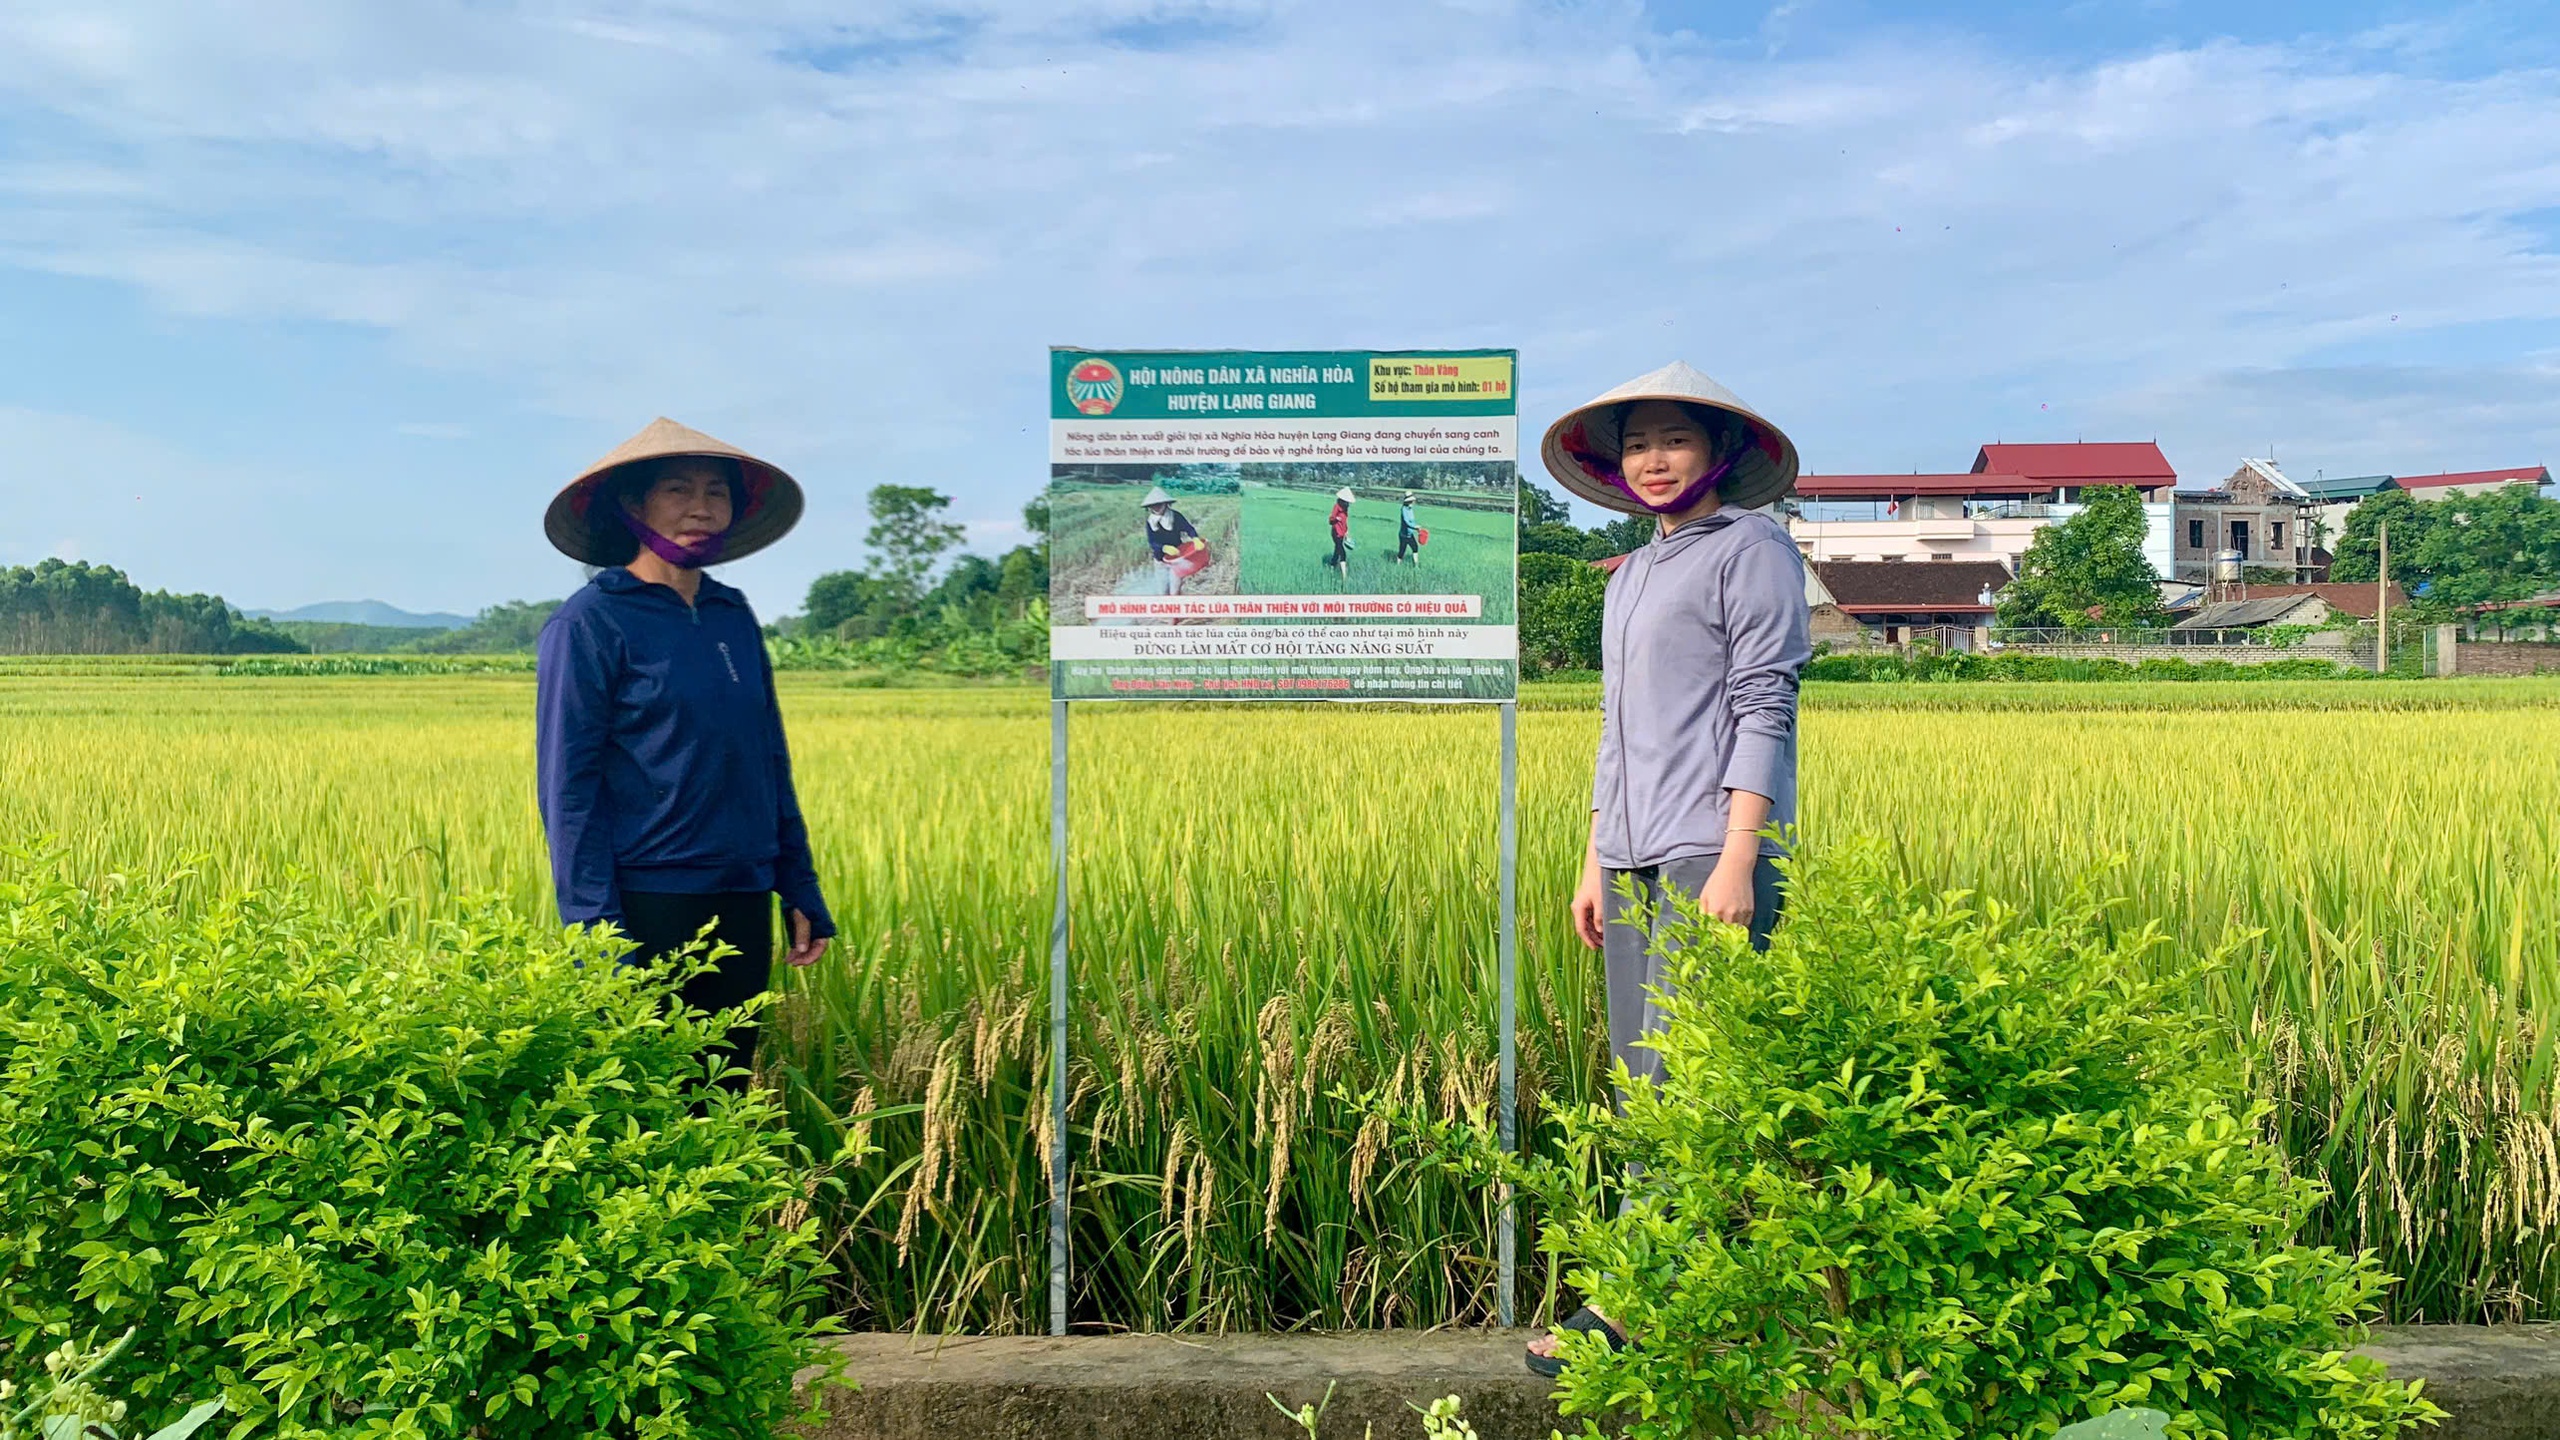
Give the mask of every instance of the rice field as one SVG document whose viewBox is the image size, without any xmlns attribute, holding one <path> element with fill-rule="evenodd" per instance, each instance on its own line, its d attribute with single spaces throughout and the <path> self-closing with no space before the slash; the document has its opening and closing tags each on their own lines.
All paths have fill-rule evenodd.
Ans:
<svg viewBox="0 0 2560 1440">
<path fill-rule="evenodd" d="M 1374 489 L 1361 495 L 1352 508 L 1347 578 L 1330 567 L 1332 493 L 1248 482 L 1243 491 L 1242 526 L 1243 561 L 1237 589 L 1244 594 L 1450 594 L 1483 596 L 1485 623 L 1512 624 L 1516 602 L 1511 581 L 1516 521 L 1512 511 L 1438 503 L 1427 497 L 1416 504 L 1416 524 L 1429 535 L 1416 560 L 1396 561 L 1400 509 L 1393 489 Z"/>
<path fill-rule="evenodd" d="M 1807 832 L 1881 835 L 1914 873 L 2040 905 L 2089 865 L 2111 864 L 2126 924 L 2159 923 L 2190 953 L 2229 949 L 2200 998 L 2226 1019 L 2294 1164 L 2332 1186 L 2317 1238 L 2382 1252 L 2402 1317 L 2531 1319 L 2560 1309 L 2560 1094 L 2551 1017 L 2560 998 L 2560 682 L 1814 686 L 1803 724 Z M 1077 996 L 1070 1093 L 1078 1165 L 1073 1302 L 1079 1325 L 1126 1328 L 1411 1325 L 1489 1317 L 1491 1206 L 1436 1174 L 1417 1173 L 1332 1097 L 1378 1084 L 1462 1112 L 1493 1093 L 1494 718 L 1488 710 L 1088 706 L 1074 716 Z M 783 678 L 803 796 L 844 940 L 772 1015 L 772 1067 L 815 1144 L 862 1123 L 883 1147 L 834 1203 L 845 1307 L 858 1325 L 1034 1330 L 1044 1323 L 1048 716 L 1030 691 L 860 691 L 816 675 Z M 253 885 L 298 869 L 330 879 L 389 926 L 483 890 L 539 913 L 550 903 L 532 782 L 529 676 L 236 678 L 154 669 L 0 668 L 0 823 L 11 836 L 51 834 L 84 876 L 192 868 L 206 887 Z M 1532 690 L 1522 714 L 1521 1079 L 1531 1137 L 1544 1110 L 1602 1094 L 1600 974 L 1560 915 L 1579 852 L 1596 718 L 1588 689 Z M 1526 1303 L 1554 1298 L 1524 1243 Z"/>
</svg>

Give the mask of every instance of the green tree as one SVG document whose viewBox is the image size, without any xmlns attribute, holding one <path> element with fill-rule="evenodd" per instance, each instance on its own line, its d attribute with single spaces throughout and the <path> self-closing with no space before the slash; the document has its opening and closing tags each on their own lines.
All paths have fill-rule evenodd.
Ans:
<svg viewBox="0 0 2560 1440">
<path fill-rule="evenodd" d="M 1519 558 L 1519 641 L 1522 662 L 1532 671 L 1597 670 L 1601 659 L 1600 635 L 1607 575 L 1586 561 L 1550 552 L 1526 552 Z"/>
<path fill-rule="evenodd" d="M 218 596 L 141 591 L 121 572 L 108 566 L 48 559 L 32 567 L 0 567 L 0 653 L 38 654 L 51 653 L 96 654 L 145 653 L 192 654 L 295 653 L 307 651 L 307 645 L 268 622 L 246 618 Z"/>
<path fill-rule="evenodd" d="M 1523 556 L 1541 553 L 1580 560 L 1594 557 L 1594 534 L 1569 524 L 1542 522 L 1521 527 L 1517 546 Z"/>
<path fill-rule="evenodd" d="M 2421 502 L 2395 490 L 2370 497 L 2350 512 L 2348 531 L 2330 571 L 2333 581 L 2368 582 L 2378 578 L 2378 530 L 2389 525 L 2390 580 L 2418 594 L 2414 609 L 2441 614 L 2489 601 L 2520 598 L 2560 588 L 2560 503 L 2525 485 L 2511 485 L 2480 495 Z"/>
<path fill-rule="evenodd" d="M 531 651 L 536 647 L 542 627 L 561 604 L 560 600 L 503 602 L 481 610 L 470 625 L 450 631 L 435 632 L 415 640 L 406 648 L 423 653 L 450 654 L 509 653 Z"/>
<path fill-rule="evenodd" d="M 1524 475 L 1518 479 L 1518 522 L 1524 531 L 1536 525 L 1568 525 L 1572 518 L 1568 503 Z"/>
<path fill-rule="evenodd" d="M 961 544 L 964 528 L 943 518 L 952 498 L 926 487 L 882 485 L 870 490 L 867 504 L 872 519 L 864 539 L 874 558 L 871 571 L 895 596 L 911 605 L 923 596 L 927 581 L 945 554 Z"/>
<path fill-rule="evenodd" d="M 2071 627 L 2158 623 L 2166 617 L 2160 603 L 2157 574 L 2142 551 L 2148 524 L 2139 492 L 2126 486 L 2101 486 L 2084 490 L 2085 508 L 2061 522 L 2038 530 L 2022 558 L 2018 577 L 1999 593 L 1997 615 L 2002 625 Z"/>
<path fill-rule="evenodd" d="M 2394 579 L 2406 578 L 2405 566 L 2438 514 L 2433 507 L 2418 502 L 2404 490 L 2384 490 L 2357 503 L 2349 512 L 2345 529 L 2334 548 L 2329 579 L 2339 582 L 2371 582 L 2378 578 L 2377 532 L 2388 523 L 2393 547 Z"/>
<path fill-rule="evenodd" d="M 866 639 L 879 633 L 894 611 L 894 601 L 878 577 L 865 570 L 833 571 L 819 576 L 812 583 L 803 606 L 802 630 L 806 633 Z"/>
<path fill-rule="evenodd" d="M 1651 514 L 1623 514 L 1590 532 L 1595 542 L 1591 552 L 1594 558 L 1628 553 L 1651 542 L 1658 532 L 1659 521 Z"/>
<path fill-rule="evenodd" d="M 1048 548 L 1044 542 L 1038 546 L 1019 546 L 1007 552 L 998 562 L 999 574 L 997 593 L 1000 608 L 1009 615 L 1020 615 L 1034 599 L 1046 599 L 1049 587 Z"/>
</svg>

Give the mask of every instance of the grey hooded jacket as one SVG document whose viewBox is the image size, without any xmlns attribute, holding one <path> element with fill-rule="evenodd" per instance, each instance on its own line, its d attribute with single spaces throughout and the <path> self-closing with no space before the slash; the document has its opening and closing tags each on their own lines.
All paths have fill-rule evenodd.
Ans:
<svg viewBox="0 0 2560 1440">
<path fill-rule="evenodd" d="M 1603 631 L 1603 712 L 1593 797 L 1594 841 L 1604 868 L 1633 869 L 1723 851 L 1730 789 L 1769 796 L 1771 825 L 1784 827 L 1795 822 L 1797 705 L 1800 671 L 1811 655 L 1802 557 L 1783 526 L 1763 513 L 1722 510 L 1660 536 L 1628 556 L 1607 584 Z M 1775 840 L 1762 839 L 1762 854 L 1784 853 Z"/>
</svg>

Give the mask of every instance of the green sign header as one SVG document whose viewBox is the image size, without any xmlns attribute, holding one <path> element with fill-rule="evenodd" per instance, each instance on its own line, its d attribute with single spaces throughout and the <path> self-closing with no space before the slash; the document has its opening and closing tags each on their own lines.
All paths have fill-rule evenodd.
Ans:
<svg viewBox="0 0 2560 1440">
<path fill-rule="evenodd" d="M 1516 414 L 1516 350 L 1265 352 L 1219 351 L 1105 351 L 1059 348 L 1052 350 L 1052 419 L 1123 420 L 1487 416 Z"/>
</svg>

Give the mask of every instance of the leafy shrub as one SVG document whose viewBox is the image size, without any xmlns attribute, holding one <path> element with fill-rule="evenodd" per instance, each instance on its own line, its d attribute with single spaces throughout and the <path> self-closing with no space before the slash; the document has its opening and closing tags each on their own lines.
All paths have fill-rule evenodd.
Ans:
<svg viewBox="0 0 2560 1440">
<path fill-rule="evenodd" d="M 1025 615 L 980 626 L 960 614 L 949 615 L 934 623 L 919 622 L 904 633 L 851 640 L 827 636 L 797 636 L 768 640 L 768 649 L 777 670 L 819 670 L 890 675 L 927 674 L 967 678 L 1020 678 L 1047 660 L 1048 619 L 1045 602 L 1034 599 Z"/>
<path fill-rule="evenodd" d="M 793 1371 L 815 1359 L 820 1265 L 804 1192 L 770 1099 L 698 1090 L 722 1024 L 660 1003 L 680 967 L 638 970 L 612 964 L 613 942 L 532 924 L 494 905 L 431 924 L 298 890 L 180 903 L 181 880 L 72 887 L 43 856 L 0 854 L 0 1355 L 137 1330 L 134 1346 L 100 1383 L 152 1423 L 173 1419 L 180 1399 L 221 1399 L 243 1433 L 280 1436 L 765 1436 L 789 1406 Z"/>
<path fill-rule="evenodd" d="M 223 662 L 219 674 L 242 677 L 400 676 L 531 673 L 535 666 L 531 654 L 401 655 L 320 654 L 301 656 L 263 656 Z"/>
<path fill-rule="evenodd" d="M 2370 1260 L 2288 1243 L 2316 1193 L 2257 1140 L 2263 1116 L 2230 1108 L 2237 1081 L 2179 997 L 2193 978 L 2153 963 L 2157 932 L 2116 933 L 2084 889 L 2041 921 L 1966 893 L 1927 894 L 1897 877 L 1877 845 L 1832 850 L 1792 879 L 1788 915 L 1766 955 L 1689 909 L 1676 918 L 1663 1083 L 1635 1087 L 1623 1107 L 1565 1116 L 1560 1154 L 1525 1164 L 1488 1153 L 1480 1137 L 1438 1132 L 1476 1167 L 1505 1169 L 1543 1206 L 1543 1241 L 1596 1308 L 1627 1325 L 1636 1345 L 1613 1355 L 1593 1336 L 1572 1336 L 1562 1396 L 1569 1414 L 1626 1416 L 1633 1437 L 1712 1435 L 1962 1437 L 2038 1436 L 2087 1415 L 2143 1404 L 2169 1413 L 2176 1436 L 2384 1437 L 2439 1412 L 2370 1361 L 2348 1355 L 2387 1281 Z"/>
<path fill-rule="evenodd" d="M 1525 669 L 1549 672 L 1573 669 L 1594 669 L 1600 664 L 1601 628 L 1608 575 L 1583 560 L 1562 555 L 1532 552 L 1519 556 L 1520 652 Z"/>
</svg>

